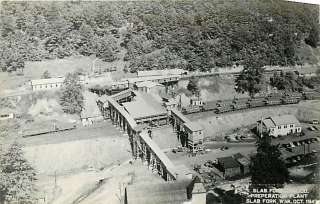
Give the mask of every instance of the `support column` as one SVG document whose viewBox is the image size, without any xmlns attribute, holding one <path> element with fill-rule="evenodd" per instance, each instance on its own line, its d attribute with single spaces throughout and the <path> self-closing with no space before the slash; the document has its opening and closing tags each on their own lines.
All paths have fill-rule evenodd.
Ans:
<svg viewBox="0 0 320 204">
<path fill-rule="evenodd" d="M 119 125 L 121 132 L 122 130 L 122 116 L 123 115 L 119 114 Z"/>
<path fill-rule="evenodd" d="M 162 177 L 164 173 L 163 171 L 164 171 L 162 166 L 160 162 L 159 163 L 159 172 L 158 172 Z"/>
<path fill-rule="evenodd" d="M 123 123 L 123 129 L 125 134 L 127 134 L 127 122 L 124 118 Z"/>
</svg>

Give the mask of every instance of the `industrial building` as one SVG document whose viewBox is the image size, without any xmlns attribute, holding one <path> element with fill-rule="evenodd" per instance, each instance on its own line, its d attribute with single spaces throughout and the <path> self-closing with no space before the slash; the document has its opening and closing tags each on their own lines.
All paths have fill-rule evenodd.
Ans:
<svg viewBox="0 0 320 204">
<path fill-rule="evenodd" d="M 160 93 L 164 93 L 165 91 L 165 86 L 161 84 L 155 82 L 149 81 L 145 81 L 137 84 L 136 85 L 137 90 L 142 92 L 149 93 L 157 94 Z"/>
<path fill-rule="evenodd" d="M 206 191 L 203 184 L 197 176 L 192 180 L 183 180 L 172 183 L 145 184 L 141 184 L 131 185 L 127 186 L 125 190 L 125 204 L 174 204 L 172 203 L 181 204 L 185 203 L 192 204 L 206 204 Z"/>
<path fill-rule="evenodd" d="M 136 97 L 131 102 L 127 102 L 122 104 L 124 108 L 129 114 L 136 122 L 138 124 L 142 124 L 146 123 L 152 125 L 158 126 L 167 124 L 168 120 L 168 117 L 167 112 L 163 106 L 160 105 L 152 95 L 142 93 L 134 92 L 136 93 Z"/>
</svg>

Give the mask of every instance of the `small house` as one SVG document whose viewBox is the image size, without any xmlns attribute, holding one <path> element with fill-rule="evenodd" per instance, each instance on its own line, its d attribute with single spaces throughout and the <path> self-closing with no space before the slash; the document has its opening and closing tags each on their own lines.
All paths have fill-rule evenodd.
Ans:
<svg viewBox="0 0 320 204">
<path fill-rule="evenodd" d="M 230 157 L 222 157 L 217 159 L 218 161 L 218 167 L 223 174 L 224 178 L 227 178 L 225 179 L 236 177 L 241 175 L 240 165 L 234 158 L 229 156 Z"/>
</svg>

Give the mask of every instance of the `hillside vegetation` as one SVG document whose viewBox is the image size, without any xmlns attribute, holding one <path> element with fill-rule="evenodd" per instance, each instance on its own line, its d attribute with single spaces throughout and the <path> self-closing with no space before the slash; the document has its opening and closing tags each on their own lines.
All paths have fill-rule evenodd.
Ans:
<svg viewBox="0 0 320 204">
<path fill-rule="evenodd" d="M 131 71 L 149 69 L 180 68 L 205 71 L 215 67 L 223 67 L 242 63 L 246 56 L 257 55 L 263 60 L 263 64 L 280 65 L 292 65 L 306 63 L 317 63 L 318 58 L 306 55 L 304 50 L 317 55 L 318 51 L 312 52 L 319 40 L 318 10 L 316 6 L 279 1 L 225 1 L 221 0 L 195 1 L 169 1 L 165 0 L 157 2 L 140 1 L 130 2 L 14 2 L 1 2 L 1 11 L 0 66 L 3 71 L 11 71 L 24 67 L 24 62 L 68 57 L 78 55 L 90 56 L 94 55 L 107 62 L 112 62 L 119 59 L 118 53 L 124 48 L 126 52 L 121 60 L 127 61 L 125 69 Z M 308 50 L 305 46 L 312 46 Z"/>
</svg>

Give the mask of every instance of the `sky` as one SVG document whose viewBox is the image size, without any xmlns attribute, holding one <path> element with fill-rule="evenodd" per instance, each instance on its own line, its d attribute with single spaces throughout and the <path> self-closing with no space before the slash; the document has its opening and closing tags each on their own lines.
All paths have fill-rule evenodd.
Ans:
<svg viewBox="0 0 320 204">
<path fill-rule="evenodd" d="M 316 4 L 320 5 L 320 0 L 289 0 L 287 1 L 298 2 L 307 3 Z"/>
</svg>

